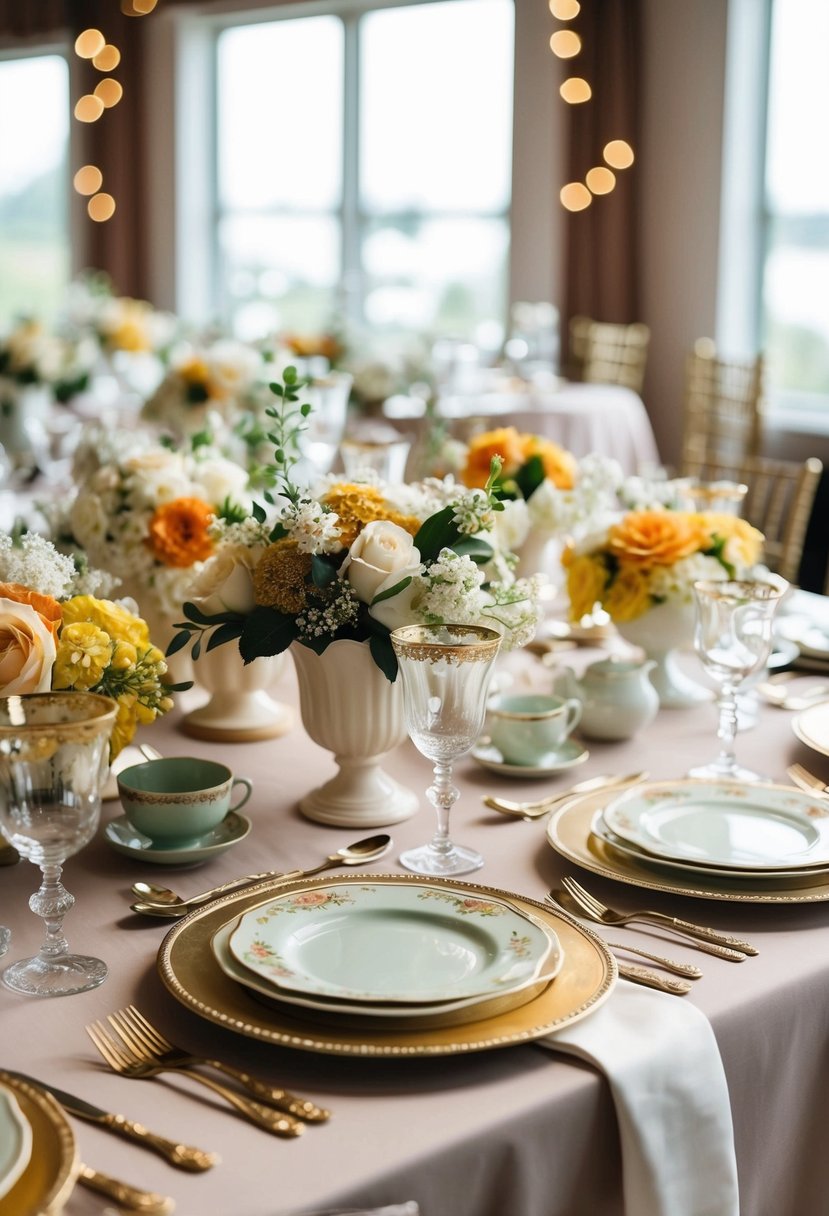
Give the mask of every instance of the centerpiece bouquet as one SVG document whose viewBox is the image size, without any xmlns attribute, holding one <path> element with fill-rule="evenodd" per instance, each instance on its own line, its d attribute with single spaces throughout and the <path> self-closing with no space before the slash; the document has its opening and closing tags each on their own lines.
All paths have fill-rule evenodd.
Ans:
<svg viewBox="0 0 829 1216">
<path fill-rule="evenodd" d="M 154 423 L 177 438 L 186 437 L 209 428 L 232 428 L 242 415 L 255 409 L 254 395 L 258 387 L 264 388 L 267 381 L 265 360 L 258 350 L 242 342 L 224 338 L 211 343 L 189 347 L 175 356 L 166 374 L 156 390 L 146 401 L 141 410 L 142 420 Z"/>
<path fill-rule="evenodd" d="M 152 642 L 147 624 L 124 604 L 104 598 L 113 581 L 100 572 L 92 571 L 57 550 L 51 541 L 33 532 L 18 536 L 0 532 L 0 695 L 9 696 L 60 690 L 97 692 L 113 698 L 119 706 L 110 743 L 111 759 L 133 738 L 137 725 L 150 723 L 173 707 L 172 693 L 180 687 L 165 682 L 167 665 L 161 650 Z"/>
<path fill-rule="evenodd" d="M 200 653 L 202 636 L 208 632 L 208 649 L 237 638 L 244 662 L 281 652 L 294 642 L 320 654 L 337 639 L 367 642 L 376 665 L 394 682 L 398 667 L 389 639 L 391 630 L 405 623 L 479 623 L 499 629 L 509 647 L 530 641 L 538 620 L 539 579 L 514 579 L 507 555 L 498 548 L 493 528 L 501 505 L 493 491 L 501 467 L 496 459 L 481 487 L 469 489 L 435 481 L 416 486 L 394 486 L 378 482 L 345 482 L 329 476 L 315 497 L 291 480 L 296 458 L 291 454 L 311 410 L 299 403 L 302 384 L 293 368 L 286 368 L 281 382 L 270 385 L 281 403 L 269 409 L 275 453 L 275 494 L 265 494 L 272 512 L 256 502 L 245 519 L 218 519 L 208 530 L 215 551 L 195 582 L 193 599 L 184 605 L 185 618 L 168 654 L 192 642 L 194 658 Z"/>
</svg>

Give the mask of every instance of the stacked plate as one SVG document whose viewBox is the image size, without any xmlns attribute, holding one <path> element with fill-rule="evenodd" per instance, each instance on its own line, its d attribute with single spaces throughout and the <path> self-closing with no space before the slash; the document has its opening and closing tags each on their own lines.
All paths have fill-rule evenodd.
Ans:
<svg viewBox="0 0 829 1216">
<path fill-rule="evenodd" d="M 211 952 L 225 975 L 259 998 L 300 1016 L 303 1008 L 350 1026 L 369 1025 L 384 1029 L 444 1027 L 496 1015 L 533 1000 L 561 969 L 565 956 L 555 931 L 541 919 L 504 899 L 471 895 L 468 889 L 404 880 L 380 884 L 342 881 L 296 888 L 274 895 L 220 926 L 211 937 Z"/>
<path fill-rule="evenodd" d="M 39 1216 L 47 1211 L 52 1216 L 61 1212 L 73 1188 L 77 1169 L 76 1149 L 72 1130 L 60 1107 L 48 1094 L 0 1070 L 0 1216 Z"/>
<path fill-rule="evenodd" d="M 686 780 L 642 784 L 624 791 L 595 813 L 591 830 L 611 850 L 637 862 L 656 865 L 665 871 L 754 883 L 769 880 L 779 883 L 812 878 L 819 883 L 829 875 L 829 801 L 782 785 Z"/>
</svg>

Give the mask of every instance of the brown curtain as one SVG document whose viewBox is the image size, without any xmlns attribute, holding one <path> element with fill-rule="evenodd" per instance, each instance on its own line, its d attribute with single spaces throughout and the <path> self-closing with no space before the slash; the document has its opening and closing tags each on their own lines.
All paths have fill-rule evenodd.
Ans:
<svg viewBox="0 0 829 1216">
<path fill-rule="evenodd" d="M 9 0 L 0 0 L 0 36 L 15 38 L 30 38 L 56 35 L 61 33 L 67 26 L 67 7 L 66 0 Z"/>
<path fill-rule="evenodd" d="M 603 164 L 602 149 L 612 139 L 625 139 L 638 155 L 639 145 L 641 26 L 640 0 L 582 0 L 580 14 L 569 26 L 582 38 L 581 54 L 566 63 L 572 74 L 586 77 L 594 93 L 587 103 L 568 106 L 569 120 L 568 181 L 583 181 L 589 168 Z M 565 228 L 565 317 L 584 315 L 600 321 L 623 323 L 639 321 L 639 262 L 636 227 L 638 169 L 636 160 L 630 169 L 618 171 L 615 189 L 609 195 L 597 196 L 583 212 L 567 213 Z"/>
</svg>

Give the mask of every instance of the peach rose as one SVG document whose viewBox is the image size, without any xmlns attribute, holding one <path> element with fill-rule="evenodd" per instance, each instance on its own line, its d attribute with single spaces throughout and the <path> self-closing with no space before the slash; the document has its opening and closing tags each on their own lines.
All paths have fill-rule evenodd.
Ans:
<svg viewBox="0 0 829 1216">
<path fill-rule="evenodd" d="M 656 565 L 670 565 L 710 546 L 710 537 L 699 516 L 683 512 L 652 510 L 642 510 L 629 513 L 610 529 L 608 541 L 609 549 L 621 562 L 646 569 Z"/>
<path fill-rule="evenodd" d="M 525 461 L 524 446 L 521 435 L 514 427 L 507 427 L 494 430 L 477 435 L 470 441 L 465 465 L 460 474 L 463 483 L 470 488 L 481 488 L 485 486 L 490 473 L 491 460 L 493 456 L 500 456 L 502 460 L 502 475 L 510 475 L 515 473 Z"/>
<path fill-rule="evenodd" d="M 22 695 L 50 691 L 52 669 L 56 655 L 56 643 L 55 622 L 44 616 L 30 603 L 23 602 L 19 599 L 2 596 L 0 600 L 0 689 L 3 695 Z M 47 601 L 52 597 L 36 597 Z"/>
<path fill-rule="evenodd" d="M 541 460 L 545 476 L 556 488 L 565 490 L 574 488 L 578 467 L 576 459 L 570 452 L 553 442 L 536 435 L 524 436 L 524 462 L 536 455 Z"/>
</svg>

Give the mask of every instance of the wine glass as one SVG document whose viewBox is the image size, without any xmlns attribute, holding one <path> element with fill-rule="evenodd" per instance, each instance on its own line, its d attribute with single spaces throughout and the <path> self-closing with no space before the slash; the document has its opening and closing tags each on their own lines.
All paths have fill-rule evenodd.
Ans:
<svg viewBox="0 0 829 1216">
<path fill-rule="evenodd" d="M 63 863 L 92 839 L 100 819 L 101 793 L 109 767 L 109 740 L 118 706 L 111 698 L 84 692 L 57 692 L 0 698 L 0 832 L 19 852 L 42 870 L 42 886 L 29 900 L 30 909 L 45 920 L 46 934 L 38 955 L 15 963 L 3 970 L 2 981 L 17 992 L 41 996 L 58 996 L 83 991 L 98 986 L 107 978 L 107 965 L 99 959 L 70 953 L 62 928 L 63 918 L 76 901 L 60 882 Z"/>
<path fill-rule="evenodd" d="M 488 684 L 502 638 L 496 631 L 482 626 L 452 625 L 409 625 L 393 631 L 390 638 L 398 661 L 402 683 L 406 724 L 411 738 L 418 750 L 434 764 L 434 781 L 426 793 L 437 813 L 437 830 L 430 843 L 404 852 L 399 859 L 404 868 L 419 874 L 445 876 L 473 871 L 483 866 L 483 856 L 471 849 L 455 845 L 448 836 L 449 813 L 460 792 L 451 783 L 453 761 L 470 750 L 480 733 L 485 715 Z"/>
<path fill-rule="evenodd" d="M 773 619 L 778 605 L 788 586 L 782 578 L 773 582 L 730 580 L 725 581 L 705 580 L 694 583 L 696 614 L 694 645 L 706 671 L 720 685 L 718 695 L 720 753 L 713 762 L 690 769 L 689 777 L 750 781 L 763 780 L 761 775 L 737 764 L 734 746 L 738 725 L 738 691 L 745 678 L 766 664 L 771 650 Z"/>
</svg>

